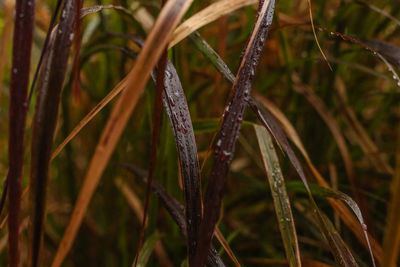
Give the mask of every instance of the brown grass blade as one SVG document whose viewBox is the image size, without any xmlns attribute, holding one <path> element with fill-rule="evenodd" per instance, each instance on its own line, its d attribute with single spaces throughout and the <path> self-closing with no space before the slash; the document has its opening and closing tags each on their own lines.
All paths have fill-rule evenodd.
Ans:
<svg viewBox="0 0 400 267">
<path fill-rule="evenodd" d="M 186 236 L 187 232 L 186 227 L 186 222 L 184 214 L 184 207 L 177 200 L 170 196 L 167 192 L 158 182 L 154 181 L 152 184 L 152 188 L 154 193 L 168 212 L 169 212 L 173 219 L 181 230 L 182 234 Z M 206 266 L 212 267 L 213 266 L 217 267 L 221 267 L 225 266 L 223 262 L 215 249 L 211 245 L 207 258 Z M 133 165 L 124 163 L 120 165 L 138 177 L 145 183 L 147 183 L 147 178 L 148 174 L 141 169 Z"/>
<path fill-rule="evenodd" d="M 127 77 L 127 87 L 115 105 L 106 126 L 105 127 L 91 162 L 71 218 L 57 252 L 52 265 L 54 267 L 60 266 L 71 247 L 91 198 L 97 186 L 101 176 L 112 154 L 134 108 L 135 107 L 139 97 L 143 91 L 152 70 L 160 57 L 163 50 L 167 44 L 168 38 L 192 2 L 191 0 L 169 0 L 162 10 L 139 55 L 135 65 Z"/>
<path fill-rule="evenodd" d="M 219 242 L 222 246 L 235 265 L 236 267 L 240 267 L 241 266 L 239 262 L 231 248 L 229 244 L 218 227 L 217 227 L 215 231 L 215 235 Z"/>
<path fill-rule="evenodd" d="M 220 0 L 211 4 L 204 9 L 194 15 L 178 26 L 175 30 L 171 38 L 171 41 L 168 48 L 171 48 L 193 32 L 204 26 L 209 23 L 214 21 L 221 17 L 238 9 L 245 6 L 254 4 L 258 3 L 258 0 Z"/>
<path fill-rule="evenodd" d="M 30 197 L 30 213 L 31 225 L 29 230 L 32 243 L 30 249 L 30 253 L 29 266 L 38 266 L 41 245 L 44 231 L 43 227 L 46 210 L 46 196 L 52 144 L 57 123 L 59 104 L 67 67 L 67 63 L 73 36 L 75 17 L 78 16 L 74 0 L 66 0 L 62 11 L 65 16 L 61 16 L 59 24 L 56 28 L 51 37 L 49 50 L 46 52 L 44 66 L 39 81 L 33 126 L 31 149 Z"/>
<path fill-rule="evenodd" d="M 196 255 L 193 264 L 194 267 L 202 267 L 206 259 L 207 252 L 210 245 L 216 224 L 219 217 L 224 188 L 230 164 L 232 160 L 236 142 L 238 137 L 243 116 L 250 93 L 252 83 L 259 58 L 271 24 L 274 13 L 275 0 L 265 0 L 260 9 L 257 21 L 244 53 L 232 91 L 233 92 L 226 110 L 224 116 L 219 136 L 215 146 L 214 160 L 210 176 L 204 198 L 204 213 L 199 232 L 199 238 Z"/>
<path fill-rule="evenodd" d="M 9 242 L 9 263 L 11 267 L 15 267 L 19 266 L 19 235 L 21 196 L 21 190 L 24 149 L 24 139 L 26 119 L 28 105 L 27 104 L 27 95 L 29 80 L 30 62 L 32 41 L 35 7 L 35 0 L 17 0 L 15 11 L 15 22 L 13 40 L 12 65 L 10 91 L 9 124 L 9 134 L 8 153 L 9 167 L 8 178 L 9 188 L 8 192 L 9 200 L 9 218 L 8 222 Z"/>
<path fill-rule="evenodd" d="M 274 203 L 276 213 L 281 234 L 289 265 L 293 267 L 298 266 L 302 266 L 300 258 L 300 254 L 295 226 L 288 196 L 287 194 L 283 176 L 279 164 L 279 160 L 277 155 L 271 138 L 264 127 L 256 125 L 254 127 L 261 152 L 269 183 Z"/>
<path fill-rule="evenodd" d="M 392 182 L 391 191 L 391 199 L 390 204 L 388 210 L 387 220 L 385 230 L 383 243 L 384 251 L 382 267 L 392 267 L 397 265 L 398 260 L 400 252 L 400 187 L 400 134 L 398 138 L 396 161 L 396 167 L 393 178 Z"/>
</svg>

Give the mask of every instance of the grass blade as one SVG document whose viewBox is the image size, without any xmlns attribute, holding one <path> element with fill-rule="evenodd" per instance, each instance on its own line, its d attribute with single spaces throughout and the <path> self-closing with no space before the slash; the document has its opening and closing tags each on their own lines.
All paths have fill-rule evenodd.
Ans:
<svg viewBox="0 0 400 267">
<path fill-rule="evenodd" d="M 104 170 L 136 104 L 140 95 L 143 91 L 151 72 L 158 60 L 163 50 L 167 44 L 168 39 L 177 24 L 191 4 L 192 0 L 169 0 L 162 10 L 139 55 L 135 65 L 127 77 L 127 85 L 126 89 L 120 97 L 114 108 L 104 129 L 94 155 L 93 156 L 71 218 L 57 252 L 52 265 L 54 267 L 60 266 L 71 247 L 82 221 L 83 217 Z"/>
<path fill-rule="evenodd" d="M 136 266 L 143 267 L 147 266 L 147 263 L 150 257 L 152 252 L 155 248 L 156 243 L 161 239 L 162 235 L 159 234 L 155 232 L 147 239 L 145 243 L 144 243 L 139 255 L 132 266 Z M 136 263 L 137 261 L 137 265 Z"/>
<path fill-rule="evenodd" d="M 290 205 L 289 198 L 288 198 L 284 181 L 279 165 L 279 160 L 274 148 L 272 140 L 270 136 L 262 126 L 255 125 L 254 127 L 261 152 L 268 177 L 269 184 L 271 189 L 272 195 L 274 201 L 275 209 L 283 241 L 288 261 L 290 266 L 301 266 L 300 254 L 294 222 Z"/>
<path fill-rule="evenodd" d="M 56 21 L 59 10 L 63 1 L 64 0 L 57 0 L 57 3 L 53 14 L 50 23 L 46 36 L 41 53 L 38 63 L 36 67 L 35 71 L 31 85 L 29 92 L 28 101 L 30 103 L 36 83 L 39 73 L 42 64 L 46 53 L 47 51 L 51 36 L 52 31 Z"/>
<path fill-rule="evenodd" d="M 193 32 L 207 24 L 218 19 L 219 18 L 240 8 L 248 5 L 255 4 L 259 1 L 257 0 L 220 0 L 208 6 L 188 19 L 177 27 L 172 36 L 169 46 L 171 48 Z"/>
<path fill-rule="evenodd" d="M 9 167 L 8 178 L 9 188 L 8 192 L 9 200 L 9 218 L 8 223 L 9 239 L 9 263 L 11 267 L 15 267 L 19 266 L 19 235 L 21 196 L 21 190 L 24 149 L 24 139 L 27 109 L 27 94 L 29 79 L 30 61 L 34 20 L 35 0 L 17 0 L 16 2 L 14 31 L 13 40 L 12 65 L 10 91 L 9 124 L 9 134 L 8 153 Z"/>
<path fill-rule="evenodd" d="M 369 250 L 371 255 L 373 250 L 375 256 L 378 260 L 380 262 L 382 258 L 382 249 L 377 241 L 366 232 L 362 218 L 356 218 L 343 203 L 334 199 L 329 200 L 329 201 L 334 209 L 338 212 L 344 222 L 354 233 L 363 245 Z M 319 173 L 312 163 L 310 158 L 305 149 L 294 127 L 281 111 L 269 101 L 256 92 L 253 93 L 257 98 L 281 123 L 286 133 L 291 139 L 302 153 L 306 160 L 308 165 L 316 178 L 317 178 L 318 183 L 325 187 L 330 188 L 328 184 Z M 255 112 L 259 117 L 261 122 L 265 122 L 265 126 L 270 130 L 275 137 L 279 137 L 278 142 L 288 155 L 292 163 L 298 172 L 303 173 L 301 165 L 291 148 L 287 140 L 285 135 L 281 133 L 279 124 L 274 123 L 273 117 L 269 116 L 267 121 L 265 120 L 264 115 L 259 113 L 253 99 L 249 99 L 250 106 L 253 101 L 253 109 L 256 107 Z M 197 34 L 192 34 L 191 38 L 199 49 L 213 64 L 223 75 L 225 79 L 232 82 L 233 75 L 227 66 L 213 49 Z M 372 246 L 370 246 L 369 239 L 371 242 Z"/>
<path fill-rule="evenodd" d="M 182 87 L 175 69 L 172 64 L 168 61 L 166 70 L 165 91 L 163 102 L 172 126 L 179 158 L 180 170 L 182 176 L 183 186 L 186 208 L 186 218 L 188 243 L 189 263 L 192 261 L 195 251 L 197 243 L 198 228 L 200 224 L 201 216 L 201 207 L 200 172 L 197 154 L 197 150 L 193 127 L 187 102 Z"/>
<path fill-rule="evenodd" d="M 226 178 L 235 148 L 236 141 L 238 137 L 243 115 L 247 104 L 256 67 L 273 18 L 275 1 L 266 0 L 261 7 L 257 21 L 243 56 L 235 82 L 232 89 L 233 94 L 225 112 L 220 132 L 219 138 L 215 146 L 214 160 L 211 172 L 204 198 L 204 215 L 200 226 L 198 246 L 193 266 L 198 267 L 203 266 L 206 258 L 207 252 L 211 242 L 215 226 L 219 217 L 221 205 Z"/>
<path fill-rule="evenodd" d="M 396 157 L 396 167 L 392 183 L 391 198 L 391 204 L 389 205 L 386 226 L 383 243 L 384 248 L 383 251 L 384 251 L 382 267 L 387 267 L 396 266 L 398 260 L 400 249 L 400 189 L 400 135 L 398 141 L 398 147 Z"/>
<path fill-rule="evenodd" d="M 30 197 L 31 222 L 30 233 L 32 243 L 30 249 L 30 266 L 37 266 L 39 261 L 40 249 L 43 236 L 43 227 L 46 210 L 46 196 L 51 152 L 57 121 L 60 99 L 66 71 L 67 67 L 67 63 L 73 36 L 75 17 L 78 16 L 74 0 L 66 0 L 62 11 L 65 16 L 61 16 L 59 24 L 56 28 L 51 37 L 49 50 L 46 52 L 44 66 L 39 81 L 35 111 L 33 122 L 33 129 L 31 149 Z"/>
<path fill-rule="evenodd" d="M 186 236 L 187 232 L 186 227 L 186 222 L 184 214 L 184 208 L 177 200 L 170 196 L 164 188 L 157 182 L 153 180 L 152 187 L 153 191 L 162 204 L 170 214 L 184 235 Z M 225 266 L 223 262 L 219 256 L 216 250 L 211 246 L 208 253 L 206 265 L 210 267 L 215 266 L 221 267 Z M 145 183 L 147 183 L 147 178 L 148 174 L 141 169 L 133 165 L 122 163 L 121 166 L 137 176 L 139 178 Z"/>
</svg>

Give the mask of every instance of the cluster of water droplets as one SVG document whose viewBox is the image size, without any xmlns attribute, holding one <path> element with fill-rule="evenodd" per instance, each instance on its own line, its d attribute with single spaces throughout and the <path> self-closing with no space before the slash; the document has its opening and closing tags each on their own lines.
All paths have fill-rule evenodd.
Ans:
<svg viewBox="0 0 400 267">
<path fill-rule="evenodd" d="M 378 58 L 383 61 L 383 62 L 387 67 L 388 71 L 392 73 L 392 77 L 393 79 L 396 83 L 399 88 L 400 86 L 400 78 L 397 73 L 392 66 L 385 58 L 385 57 L 378 52 L 376 51 L 372 48 L 362 43 L 355 39 L 347 37 L 341 34 L 336 32 L 330 31 L 330 35 L 332 36 L 339 37 L 345 41 L 346 41 L 357 44 L 361 46 Z M 322 31 L 322 29 L 318 29 L 321 31 Z"/>
</svg>

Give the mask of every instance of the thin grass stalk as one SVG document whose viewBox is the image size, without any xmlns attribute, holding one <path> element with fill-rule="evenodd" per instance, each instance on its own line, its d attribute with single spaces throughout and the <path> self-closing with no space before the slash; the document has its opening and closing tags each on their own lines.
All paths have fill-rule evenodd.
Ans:
<svg viewBox="0 0 400 267">
<path fill-rule="evenodd" d="M 30 198 L 31 225 L 29 231 L 32 243 L 30 249 L 29 266 L 36 267 L 39 263 L 40 250 L 44 232 L 43 228 L 46 209 L 46 201 L 47 187 L 52 146 L 57 123 L 59 104 L 67 67 L 67 63 L 70 49 L 73 39 L 74 24 L 78 16 L 75 0 L 65 0 L 60 20 L 58 25 L 50 38 L 49 49 L 45 55 L 44 66 L 40 76 L 37 94 L 37 98 L 33 123 L 33 128 L 31 150 Z"/>
<path fill-rule="evenodd" d="M 9 188 L 8 192 L 9 200 L 9 211 L 8 230 L 9 228 L 8 247 L 9 261 L 10 267 L 19 267 L 19 235 L 22 175 L 24 152 L 24 138 L 27 112 L 28 108 L 27 101 L 27 93 L 29 81 L 30 62 L 35 8 L 35 0 L 16 0 L 15 19 L 13 40 L 12 65 L 10 91 L 9 124 L 9 134 L 8 153 L 9 167 L 8 178 Z"/>
<path fill-rule="evenodd" d="M 238 74 L 232 88 L 232 96 L 225 112 L 219 136 L 215 145 L 214 156 L 214 160 L 210 176 L 204 198 L 204 213 L 199 232 L 197 251 L 192 266 L 197 267 L 201 267 L 204 265 L 213 234 L 220 212 L 222 198 L 229 167 L 232 160 L 236 142 L 238 137 L 242 120 L 250 93 L 251 87 L 255 72 L 261 53 L 265 41 L 273 18 L 275 4 L 275 0 L 268 0 L 259 3 L 261 6 L 257 21 L 244 53 L 239 69 Z"/>
<path fill-rule="evenodd" d="M 154 174 L 157 162 L 158 143 L 159 141 L 160 133 L 162 117 L 162 97 L 165 90 L 165 76 L 167 60 L 167 51 L 165 48 L 157 65 L 156 87 L 156 91 L 154 103 L 153 120 L 153 127 L 151 143 L 151 149 L 149 167 L 149 173 L 147 186 L 146 191 L 146 198 L 144 208 L 144 214 L 142 224 L 142 228 L 140 233 L 139 242 L 135 258 L 134 265 L 136 267 L 137 265 L 144 236 L 145 227 L 147 219 L 147 214 L 150 202 L 151 185 L 153 181 Z"/>
</svg>

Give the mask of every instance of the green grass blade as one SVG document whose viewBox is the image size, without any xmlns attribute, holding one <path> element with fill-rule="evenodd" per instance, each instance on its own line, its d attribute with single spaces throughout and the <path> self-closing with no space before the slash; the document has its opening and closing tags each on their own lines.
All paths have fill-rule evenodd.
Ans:
<svg viewBox="0 0 400 267">
<path fill-rule="evenodd" d="M 136 266 L 140 267 L 144 267 L 146 266 L 157 242 L 158 241 L 161 239 L 162 235 L 158 234 L 160 233 L 155 232 L 145 241 L 140 251 L 140 253 L 138 257 L 137 264 Z M 131 265 L 134 266 L 135 264 Z"/>
<path fill-rule="evenodd" d="M 279 165 L 279 160 L 274 147 L 271 137 L 263 127 L 255 124 L 254 127 L 266 170 L 269 184 L 270 186 L 276 213 L 288 261 L 290 266 L 301 266 L 300 254 L 296 232 L 289 199 L 287 193 L 282 172 Z"/>
</svg>

